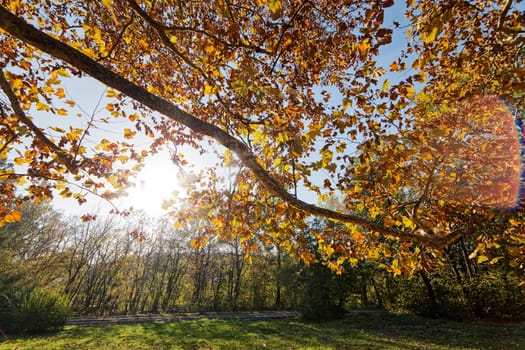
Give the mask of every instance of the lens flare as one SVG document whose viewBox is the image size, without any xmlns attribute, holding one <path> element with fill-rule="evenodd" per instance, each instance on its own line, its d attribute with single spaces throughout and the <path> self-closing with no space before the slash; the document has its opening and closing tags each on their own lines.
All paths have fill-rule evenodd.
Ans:
<svg viewBox="0 0 525 350">
<path fill-rule="evenodd" d="M 464 126 L 471 130 L 462 130 L 465 134 L 464 141 L 471 154 L 475 153 L 477 147 L 480 154 L 474 158 L 480 163 L 471 165 L 471 171 L 475 172 L 472 177 L 474 186 L 467 186 L 473 191 L 470 195 L 475 204 L 487 207 L 503 209 L 515 208 L 520 200 L 522 165 L 522 154 L 520 138 L 520 130 L 517 120 L 517 115 L 512 113 L 509 107 L 497 96 L 479 96 L 465 101 L 465 113 L 468 117 Z"/>
<path fill-rule="evenodd" d="M 418 133 L 423 134 L 424 146 L 419 157 L 422 163 L 417 167 L 430 172 L 422 187 L 441 203 L 459 207 L 468 206 L 478 206 L 499 209 L 513 209 L 519 204 L 522 173 L 522 152 L 520 139 L 521 129 L 511 109 L 497 96 L 485 95 L 468 98 L 449 104 L 434 107 L 429 113 L 427 119 L 419 125 Z"/>
</svg>

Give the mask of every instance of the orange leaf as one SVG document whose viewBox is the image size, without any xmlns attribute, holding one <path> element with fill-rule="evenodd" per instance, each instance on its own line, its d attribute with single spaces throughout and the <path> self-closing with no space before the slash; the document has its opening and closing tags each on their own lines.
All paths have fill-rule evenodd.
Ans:
<svg viewBox="0 0 525 350">
<path fill-rule="evenodd" d="M 13 210 L 11 213 L 5 216 L 5 222 L 10 223 L 17 222 L 21 220 L 21 212 L 16 210 Z"/>
</svg>

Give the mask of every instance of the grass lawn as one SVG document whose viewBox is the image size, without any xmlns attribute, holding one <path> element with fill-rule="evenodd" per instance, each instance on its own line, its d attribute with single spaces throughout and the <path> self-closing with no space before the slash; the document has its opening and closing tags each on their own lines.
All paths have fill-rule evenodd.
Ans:
<svg viewBox="0 0 525 350">
<path fill-rule="evenodd" d="M 96 326 L 68 326 L 61 332 L 37 336 L 14 338 L 0 342 L 0 349 L 124 349 L 128 350 L 141 349 L 506 349 L 525 349 L 525 324 L 503 324 L 461 323 L 421 318 L 407 315 L 373 314 L 354 314 L 347 319 L 335 322 L 319 323 L 311 323 L 294 320 L 263 320 L 258 321 L 236 320 L 213 320 L 207 319 L 166 323 Z"/>
</svg>

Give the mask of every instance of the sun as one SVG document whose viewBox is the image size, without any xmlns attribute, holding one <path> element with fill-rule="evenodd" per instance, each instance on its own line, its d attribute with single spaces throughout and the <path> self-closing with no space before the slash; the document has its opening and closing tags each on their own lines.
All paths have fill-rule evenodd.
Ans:
<svg viewBox="0 0 525 350">
<path fill-rule="evenodd" d="M 144 167 L 137 177 L 134 185 L 128 189 L 128 195 L 125 199 L 126 204 L 134 209 L 143 210 L 149 215 L 154 216 L 160 216 L 166 213 L 162 206 L 162 201 L 173 198 L 181 189 L 179 183 L 180 175 L 179 170 L 171 161 L 168 154 L 160 153 L 147 160 Z"/>
</svg>

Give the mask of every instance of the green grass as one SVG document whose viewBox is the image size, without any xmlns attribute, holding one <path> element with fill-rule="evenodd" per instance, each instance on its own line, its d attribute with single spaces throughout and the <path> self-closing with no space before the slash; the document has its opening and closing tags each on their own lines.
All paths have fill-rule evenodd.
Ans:
<svg viewBox="0 0 525 350">
<path fill-rule="evenodd" d="M 322 323 L 311 323 L 294 320 L 253 321 L 239 320 L 210 320 L 184 321 L 169 323 L 96 326 L 68 326 L 62 332 L 37 336 L 13 338 L 0 343 L 0 349 L 124 349 L 128 350 L 143 349 L 525 349 L 525 324 L 506 324 L 462 323 L 427 319 L 406 315 L 368 314 L 359 314 L 342 321 Z"/>
</svg>

